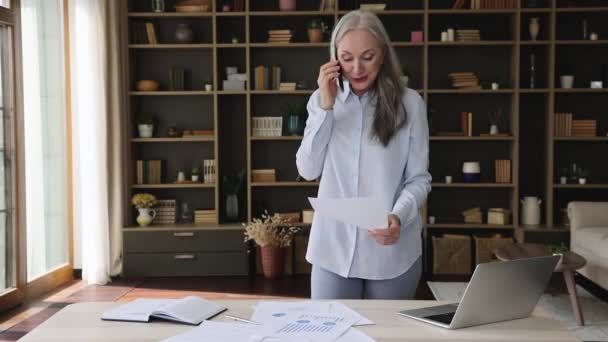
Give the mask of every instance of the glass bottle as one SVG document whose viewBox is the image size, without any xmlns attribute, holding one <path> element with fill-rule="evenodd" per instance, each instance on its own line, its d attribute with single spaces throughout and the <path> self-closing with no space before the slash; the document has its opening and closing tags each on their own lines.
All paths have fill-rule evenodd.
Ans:
<svg viewBox="0 0 608 342">
<path fill-rule="evenodd" d="M 151 7 L 153 12 L 164 12 L 165 10 L 165 1 L 163 0 L 151 0 Z"/>
</svg>

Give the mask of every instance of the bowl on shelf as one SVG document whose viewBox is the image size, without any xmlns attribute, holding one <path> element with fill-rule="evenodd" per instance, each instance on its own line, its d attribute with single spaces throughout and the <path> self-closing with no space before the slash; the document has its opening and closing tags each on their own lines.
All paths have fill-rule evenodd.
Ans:
<svg viewBox="0 0 608 342">
<path fill-rule="evenodd" d="M 478 182 L 480 178 L 480 166 L 479 162 L 465 162 L 464 161 L 462 170 L 463 176 L 463 181 L 466 182 Z"/>
<path fill-rule="evenodd" d="M 139 91 L 155 91 L 159 90 L 160 86 L 159 82 L 155 80 L 139 80 L 136 85 L 136 89 Z"/>
</svg>

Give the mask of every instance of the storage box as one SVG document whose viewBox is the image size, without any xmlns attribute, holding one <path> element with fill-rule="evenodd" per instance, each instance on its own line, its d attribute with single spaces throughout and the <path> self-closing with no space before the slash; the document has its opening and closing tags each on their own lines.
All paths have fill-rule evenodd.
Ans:
<svg viewBox="0 0 608 342">
<path fill-rule="evenodd" d="M 314 215 L 314 210 L 310 209 L 304 209 L 306 210 L 302 210 L 302 221 L 303 223 L 312 224 Z"/>
<path fill-rule="evenodd" d="M 282 136 L 282 129 L 283 117 L 252 117 L 252 132 L 253 136 Z"/>
<path fill-rule="evenodd" d="M 244 73 L 235 73 L 233 74 L 229 74 L 227 78 L 228 81 L 239 81 L 246 82 L 247 78 L 247 75 Z"/>
<path fill-rule="evenodd" d="M 447 234 L 442 237 L 432 236 L 433 246 L 433 273 L 438 274 L 471 274 L 471 240 L 470 236 L 464 235 L 447 235 Z"/>
<path fill-rule="evenodd" d="M 223 90 L 228 91 L 244 91 L 245 89 L 245 81 L 241 80 L 223 80 Z"/>
<path fill-rule="evenodd" d="M 275 169 L 259 169 L 255 170 L 252 170 L 252 181 L 255 182 L 275 182 L 276 180 L 276 173 Z"/>
<path fill-rule="evenodd" d="M 500 208 L 489 208 L 487 214 L 488 219 L 488 224 L 506 225 L 510 223 L 510 212 L 508 209 Z"/>
<path fill-rule="evenodd" d="M 475 237 L 475 247 L 476 245 L 475 256 L 476 264 L 484 263 L 497 260 L 496 259 L 494 252 L 497 248 L 513 244 L 513 239 L 509 237 L 510 238 L 496 237 Z"/>
</svg>

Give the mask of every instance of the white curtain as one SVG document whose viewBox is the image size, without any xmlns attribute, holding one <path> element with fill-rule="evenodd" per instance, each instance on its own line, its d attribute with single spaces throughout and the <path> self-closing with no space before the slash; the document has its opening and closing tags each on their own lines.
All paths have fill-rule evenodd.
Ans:
<svg viewBox="0 0 608 342">
<path fill-rule="evenodd" d="M 89 284 L 104 284 L 110 281 L 110 277 L 121 272 L 121 247 L 122 209 L 121 205 L 124 191 L 123 174 L 124 170 L 122 133 L 124 125 L 122 121 L 124 105 L 123 76 L 120 53 L 121 41 L 120 19 L 125 1 L 105 0 L 69 0 L 72 106 L 73 128 L 74 180 L 74 197 L 75 229 L 79 229 L 81 242 L 82 266 L 82 274 Z"/>
</svg>

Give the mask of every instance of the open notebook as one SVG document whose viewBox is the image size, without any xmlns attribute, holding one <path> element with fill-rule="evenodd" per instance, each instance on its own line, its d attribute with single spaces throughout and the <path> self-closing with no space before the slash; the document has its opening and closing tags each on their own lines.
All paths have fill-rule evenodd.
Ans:
<svg viewBox="0 0 608 342">
<path fill-rule="evenodd" d="M 194 296 L 190 296 L 179 299 L 150 299 L 140 298 L 106 311 L 102 315 L 102 320 L 130 321 L 137 322 L 148 322 L 152 318 L 167 320 L 193 325 L 197 325 L 206 319 L 208 319 L 226 310 L 225 306 Z"/>
</svg>

